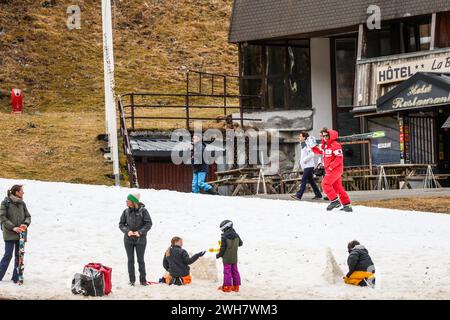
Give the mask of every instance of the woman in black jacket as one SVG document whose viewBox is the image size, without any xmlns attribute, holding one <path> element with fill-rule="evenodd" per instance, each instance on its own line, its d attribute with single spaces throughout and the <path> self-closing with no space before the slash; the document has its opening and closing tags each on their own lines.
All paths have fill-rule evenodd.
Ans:
<svg viewBox="0 0 450 320">
<path fill-rule="evenodd" d="M 169 272 L 169 275 L 159 281 L 164 282 L 170 285 L 174 284 L 177 285 L 185 285 L 191 283 L 190 269 L 189 265 L 192 264 L 205 254 L 205 251 L 202 251 L 190 257 L 186 250 L 182 249 L 183 243 L 182 238 L 178 237 L 173 237 L 171 241 L 171 247 L 168 248 L 164 256 L 163 261 L 163 266 L 166 271 Z"/>
<path fill-rule="evenodd" d="M 134 286 L 136 279 L 135 273 L 134 252 L 136 252 L 139 267 L 140 279 L 140 285 L 147 285 L 144 257 L 147 242 L 146 238 L 147 232 L 152 228 L 152 220 L 144 204 L 139 201 L 141 195 L 137 194 L 130 194 L 127 198 L 127 209 L 124 210 L 120 219 L 119 226 L 120 230 L 124 233 L 124 244 L 128 259 L 128 269 L 130 285 Z"/>
</svg>

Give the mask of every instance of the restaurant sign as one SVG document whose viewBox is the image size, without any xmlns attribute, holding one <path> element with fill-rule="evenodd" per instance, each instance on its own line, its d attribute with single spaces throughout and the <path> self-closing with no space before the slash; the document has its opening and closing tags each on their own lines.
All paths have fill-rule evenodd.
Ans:
<svg viewBox="0 0 450 320">
<path fill-rule="evenodd" d="M 450 91 L 437 85 L 429 83 L 422 80 L 418 80 L 409 86 L 404 90 L 399 92 L 393 96 L 380 103 L 377 107 L 377 111 L 382 112 L 391 111 L 399 111 L 423 107 L 426 107 L 438 105 L 450 104 Z"/>
<path fill-rule="evenodd" d="M 418 72 L 450 73 L 450 56 L 443 56 L 430 59 L 419 60 L 398 64 L 377 67 L 377 83 L 378 85 L 397 82 L 405 80 L 409 78 L 413 75 Z"/>
</svg>

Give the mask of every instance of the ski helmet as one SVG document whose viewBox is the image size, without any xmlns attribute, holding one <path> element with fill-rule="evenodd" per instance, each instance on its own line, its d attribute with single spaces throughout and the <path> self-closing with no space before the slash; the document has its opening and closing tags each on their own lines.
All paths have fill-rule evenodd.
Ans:
<svg viewBox="0 0 450 320">
<path fill-rule="evenodd" d="M 226 229 L 234 227 L 233 226 L 233 222 L 229 220 L 225 220 L 220 223 L 220 227 L 221 231 L 225 231 Z"/>
</svg>

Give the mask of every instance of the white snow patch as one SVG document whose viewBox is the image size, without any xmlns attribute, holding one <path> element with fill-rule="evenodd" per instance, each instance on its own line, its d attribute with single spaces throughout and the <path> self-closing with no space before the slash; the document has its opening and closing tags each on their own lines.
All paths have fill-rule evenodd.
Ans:
<svg viewBox="0 0 450 320">
<path fill-rule="evenodd" d="M 125 198 L 132 189 L 89 185 L 0 179 L 0 194 L 6 194 L 7 188 L 16 183 L 25 183 L 25 199 L 32 217 L 25 257 L 25 285 L 20 287 L 10 282 L 12 265 L 0 285 L 0 297 L 23 299 L 90 299 L 73 295 L 70 290 L 70 282 L 74 273 L 79 272 L 87 262 L 100 262 L 113 268 L 113 293 L 104 299 L 365 299 L 450 299 L 450 215 L 411 212 L 355 206 L 354 213 L 326 212 L 326 204 L 186 194 L 169 191 L 139 190 L 142 202 L 146 204 L 153 221 L 153 229 L 149 232 L 146 259 L 148 280 L 156 281 L 163 275 L 162 260 L 172 236 L 182 236 L 187 251 L 196 252 L 217 246 L 217 241 L 220 237 L 219 223 L 225 219 L 231 219 L 245 244 L 239 251 L 239 267 L 243 282 L 240 293 L 225 294 L 216 290 L 222 278 L 222 262 L 214 260 L 214 253 L 207 253 L 193 268 L 193 284 L 183 287 L 161 285 L 129 287 L 125 251 L 123 247 L 123 235 L 118 228 L 119 218 L 125 206 Z M 377 285 L 375 290 L 345 285 L 342 281 L 340 272 L 346 272 L 347 243 L 355 238 L 368 248 L 376 267 Z"/>
</svg>

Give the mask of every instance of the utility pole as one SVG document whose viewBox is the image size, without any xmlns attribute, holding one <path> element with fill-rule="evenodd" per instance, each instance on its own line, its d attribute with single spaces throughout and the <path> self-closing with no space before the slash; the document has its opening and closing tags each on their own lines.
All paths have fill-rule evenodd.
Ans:
<svg viewBox="0 0 450 320">
<path fill-rule="evenodd" d="M 110 153 L 113 164 L 113 172 L 115 179 L 115 185 L 120 187 L 120 176 L 118 152 L 118 145 L 116 112 L 115 95 L 114 91 L 115 87 L 114 72 L 113 40 L 112 29 L 111 0 L 102 0 L 102 24 L 104 68 L 104 83 L 105 105 L 105 116 L 106 132 L 108 136 L 108 145 L 110 149 Z"/>
</svg>

